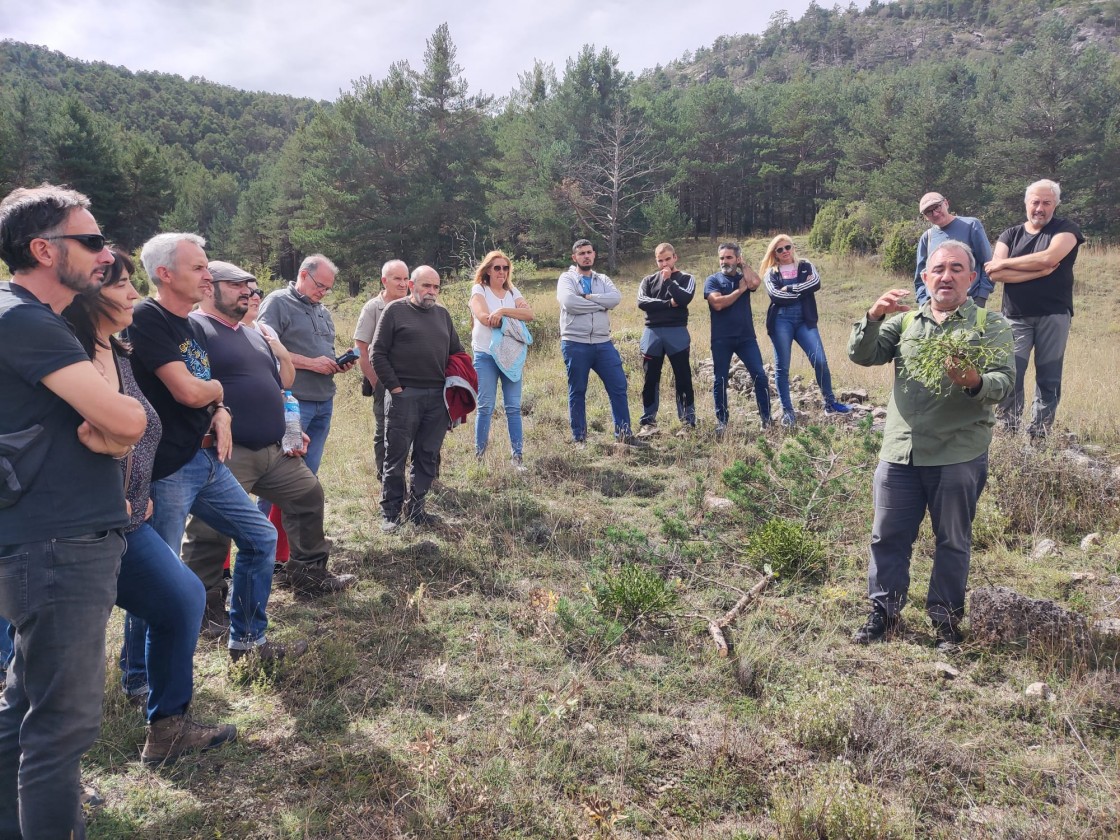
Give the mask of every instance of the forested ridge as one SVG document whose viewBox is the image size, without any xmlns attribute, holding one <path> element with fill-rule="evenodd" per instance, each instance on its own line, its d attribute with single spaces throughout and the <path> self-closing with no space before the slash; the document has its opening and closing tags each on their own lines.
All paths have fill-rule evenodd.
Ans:
<svg viewBox="0 0 1120 840">
<path fill-rule="evenodd" d="M 1063 182 L 1063 211 L 1096 237 L 1115 235 L 1120 194 L 1120 1 L 907 0 L 828 10 L 814 4 L 800 19 L 776 13 L 762 35 L 729 36 L 636 76 L 621 71 L 611 46 L 585 46 L 560 69 L 537 62 L 522 73 L 518 87 L 502 100 L 474 93 L 458 64 L 452 34 L 444 24 L 429 37 L 420 67 L 399 62 L 382 78 L 359 77 L 332 103 L 239 90 L 205 81 L 75 60 L 45 49 L 8 41 L 0 43 L 0 190 L 45 180 L 70 183 L 90 193 L 107 233 L 133 248 L 158 229 L 198 230 L 210 239 L 210 253 L 288 276 L 302 253 L 326 250 L 352 280 L 372 277 L 389 254 L 454 271 L 492 242 L 539 262 L 562 256 L 575 235 L 592 236 L 610 263 L 653 239 L 807 229 L 821 216 L 814 244 L 843 251 L 903 250 L 918 234 L 915 199 L 931 188 L 949 194 L 956 212 L 982 217 L 991 232 L 1018 220 L 1025 183 L 1043 176 Z"/>
</svg>

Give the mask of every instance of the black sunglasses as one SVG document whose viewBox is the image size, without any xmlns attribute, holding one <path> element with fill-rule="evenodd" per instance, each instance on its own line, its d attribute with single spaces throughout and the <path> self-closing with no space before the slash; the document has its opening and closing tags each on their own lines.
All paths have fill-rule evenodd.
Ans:
<svg viewBox="0 0 1120 840">
<path fill-rule="evenodd" d="M 263 297 L 263 291 L 258 288 L 256 289 L 250 289 L 249 292 L 250 296 L 253 297 L 259 298 Z"/>
<path fill-rule="evenodd" d="M 494 264 L 490 266 L 490 271 L 503 272 L 507 272 L 511 270 L 511 265 L 504 265 Z"/>
<path fill-rule="evenodd" d="M 780 246 L 775 249 L 775 253 L 784 253 L 788 251 L 792 250 L 793 245 L 783 245 L 785 246 Z"/>
<path fill-rule="evenodd" d="M 94 253 L 99 253 L 106 247 L 106 237 L 102 234 L 62 234 L 59 235 L 36 237 L 47 240 L 68 239 L 76 241 L 85 248 Z"/>
</svg>

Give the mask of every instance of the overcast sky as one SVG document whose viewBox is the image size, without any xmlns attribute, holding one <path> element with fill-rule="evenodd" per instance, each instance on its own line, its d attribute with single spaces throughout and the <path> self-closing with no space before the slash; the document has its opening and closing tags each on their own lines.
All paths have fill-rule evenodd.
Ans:
<svg viewBox="0 0 1120 840">
<path fill-rule="evenodd" d="M 775 10 L 784 10 L 799 19 L 810 0 L 755 0 L 738 6 L 719 0 L 599 0 L 593 3 L 570 0 L 472 0 L 418 0 L 396 3 L 351 0 L 0 0 L 0 37 L 46 46 L 74 57 L 124 66 L 132 70 L 154 70 L 204 78 L 244 89 L 276 92 L 332 100 L 359 75 L 381 79 L 392 62 L 406 58 L 415 69 L 422 67 L 425 42 L 440 23 L 447 22 L 471 91 L 503 96 L 516 87 L 519 73 L 532 69 L 534 58 L 553 63 L 561 76 L 567 59 L 576 55 L 583 43 L 609 48 L 619 56 L 621 68 L 636 72 L 677 59 L 686 51 L 709 45 L 719 36 L 763 32 Z"/>
</svg>

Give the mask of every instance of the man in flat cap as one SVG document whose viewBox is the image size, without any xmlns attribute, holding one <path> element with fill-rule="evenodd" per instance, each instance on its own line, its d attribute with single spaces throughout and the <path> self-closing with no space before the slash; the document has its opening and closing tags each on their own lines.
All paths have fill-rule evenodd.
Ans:
<svg viewBox="0 0 1120 840">
<path fill-rule="evenodd" d="M 955 215 L 951 212 L 948 199 L 938 192 L 928 192 L 920 199 L 919 208 L 921 216 L 931 223 L 931 227 L 919 238 L 914 282 L 917 303 L 920 307 L 930 298 L 922 276 L 926 268 L 927 260 L 944 242 L 952 240 L 963 242 L 970 246 L 977 265 L 976 277 L 967 294 L 977 306 L 984 307 L 995 286 L 985 271 L 984 264 L 991 259 L 992 250 L 982 223 L 976 218 Z"/>
</svg>

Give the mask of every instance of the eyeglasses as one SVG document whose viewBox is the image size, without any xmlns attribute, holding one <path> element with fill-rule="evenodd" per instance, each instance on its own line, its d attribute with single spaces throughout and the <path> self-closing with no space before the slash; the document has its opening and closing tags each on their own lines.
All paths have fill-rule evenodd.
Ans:
<svg viewBox="0 0 1120 840">
<path fill-rule="evenodd" d="M 99 253 L 106 247 L 106 237 L 102 234 L 61 234 L 52 236 L 34 237 L 48 240 L 67 239 L 74 240 L 88 250 L 94 253 Z"/>
<path fill-rule="evenodd" d="M 775 249 L 775 253 L 781 254 L 792 250 L 793 247 L 791 243 L 790 245 L 779 246 Z"/>
<path fill-rule="evenodd" d="M 251 297 L 259 298 L 263 297 L 263 291 L 258 288 L 248 290 Z"/>
<path fill-rule="evenodd" d="M 306 271 L 307 275 L 310 278 L 317 290 L 325 293 L 331 291 L 333 284 L 330 286 L 320 283 L 310 271 Z"/>
<path fill-rule="evenodd" d="M 511 267 L 509 264 L 503 265 L 497 264 L 493 264 L 489 267 L 491 271 L 500 272 L 506 272 L 510 271 Z"/>
<path fill-rule="evenodd" d="M 929 217 L 936 214 L 944 205 L 944 201 L 942 200 L 920 212 L 923 217 Z"/>
</svg>

